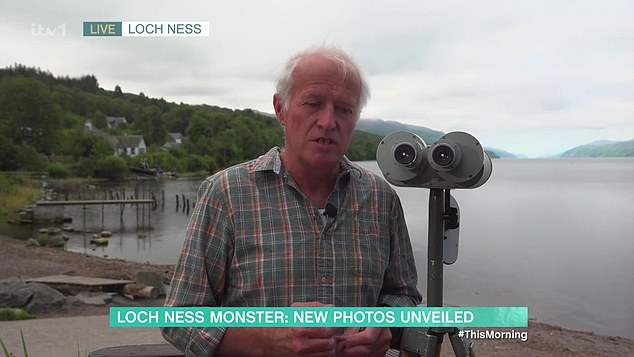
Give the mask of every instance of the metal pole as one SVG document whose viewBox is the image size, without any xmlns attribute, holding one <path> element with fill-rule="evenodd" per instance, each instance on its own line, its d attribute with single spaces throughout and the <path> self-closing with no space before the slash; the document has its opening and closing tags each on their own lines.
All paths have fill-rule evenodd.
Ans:
<svg viewBox="0 0 634 357">
<path fill-rule="evenodd" d="M 87 248 L 86 239 L 86 206 L 84 205 L 82 205 L 82 218 L 83 222 L 82 229 L 82 233 L 84 252 L 85 252 Z"/>
<path fill-rule="evenodd" d="M 104 221 L 104 216 L 105 216 L 104 212 L 105 208 L 105 204 L 102 204 L 101 207 L 101 228 L 103 232 L 105 226 Z M 107 196 L 105 190 L 104 193 L 104 202 L 107 198 Z"/>
<path fill-rule="evenodd" d="M 427 284 L 427 306 L 432 307 L 443 307 L 443 233 L 444 224 L 443 219 L 444 203 L 443 190 L 436 188 L 430 189 L 429 204 L 428 241 L 428 261 Z"/>
</svg>

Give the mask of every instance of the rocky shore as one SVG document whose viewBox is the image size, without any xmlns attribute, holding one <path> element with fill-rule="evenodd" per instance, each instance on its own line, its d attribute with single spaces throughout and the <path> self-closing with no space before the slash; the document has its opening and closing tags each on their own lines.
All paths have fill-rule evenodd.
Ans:
<svg viewBox="0 0 634 357">
<path fill-rule="evenodd" d="M 160 276 L 164 284 L 168 284 L 172 274 L 172 266 L 144 264 L 116 259 L 108 259 L 65 251 L 59 248 L 29 246 L 24 242 L 6 237 L 0 236 L 0 280 L 24 280 L 54 275 L 65 275 L 127 280 L 134 280 L 139 272 L 149 272 Z M 92 296 L 89 291 L 63 291 L 67 298 L 65 302 L 53 304 L 48 308 L 39 308 L 35 315 L 43 318 L 88 315 L 108 314 L 110 306 L 161 306 L 163 302 L 163 297 L 144 299 L 131 299 L 119 294 L 113 294 L 104 304 L 94 303 L 87 304 L 82 302 L 84 297 L 77 295 Z"/>
<path fill-rule="evenodd" d="M 167 265 L 152 265 L 113 259 L 107 259 L 70 252 L 57 248 L 27 246 L 24 242 L 0 236 L 0 280 L 10 278 L 26 280 L 26 279 L 59 274 L 116 279 L 133 280 L 138 272 L 153 272 L 161 275 L 164 282 L 168 283 L 174 267 Z M 571 330 L 545 324 L 530 320 L 528 330 L 528 340 L 476 340 L 477 356 L 632 356 L 633 341 L 622 337 L 598 335 L 593 333 Z M 72 298 L 48 312 L 36 313 L 39 318 L 107 314 L 110 306 L 161 306 L 163 301 L 161 297 L 154 299 L 131 299 L 115 294 L 112 300 L 100 306 L 87 304 Z M 443 344 L 443 356 L 452 356 L 449 341 L 446 340 Z"/>
</svg>

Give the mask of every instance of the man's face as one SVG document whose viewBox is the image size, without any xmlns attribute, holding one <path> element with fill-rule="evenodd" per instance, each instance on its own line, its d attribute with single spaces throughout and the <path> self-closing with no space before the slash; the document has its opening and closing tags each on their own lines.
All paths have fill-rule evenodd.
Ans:
<svg viewBox="0 0 634 357">
<path fill-rule="evenodd" d="M 312 56 L 301 61 L 296 68 L 293 85 L 291 89 L 289 107 L 285 110 L 280 95 L 274 96 L 274 104 L 277 115 L 281 123 L 285 128 L 286 137 L 285 148 L 287 158 L 306 168 L 313 169 L 335 169 L 347 150 L 356 124 L 358 107 L 359 95 L 361 88 L 360 80 L 357 73 L 344 73 L 341 65 L 321 56 Z"/>
</svg>

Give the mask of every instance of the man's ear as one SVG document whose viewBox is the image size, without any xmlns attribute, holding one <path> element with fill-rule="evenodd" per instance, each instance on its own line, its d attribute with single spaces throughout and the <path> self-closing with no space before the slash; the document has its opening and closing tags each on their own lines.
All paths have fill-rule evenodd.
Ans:
<svg viewBox="0 0 634 357">
<path fill-rule="evenodd" d="M 273 104 L 276 115 L 282 126 L 286 125 L 285 124 L 285 115 L 286 113 L 284 108 L 284 104 L 282 98 L 280 94 L 276 93 L 273 97 Z"/>
</svg>

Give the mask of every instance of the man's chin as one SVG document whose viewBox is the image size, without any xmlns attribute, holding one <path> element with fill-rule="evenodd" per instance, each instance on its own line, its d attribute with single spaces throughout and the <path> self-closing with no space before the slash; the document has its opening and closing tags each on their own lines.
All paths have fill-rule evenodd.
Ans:
<svg viewBox="0 0 634 357">
<path fill-rule="evenodd" d="M 310 163 L 313 168 L 320 170 L 326 171 L 330 169 L 335 170 L 339 165 L 341 161 L 342 157 L 338 155 L 334 155 L 316 155 L 311 158 Z"/>
</svg>

